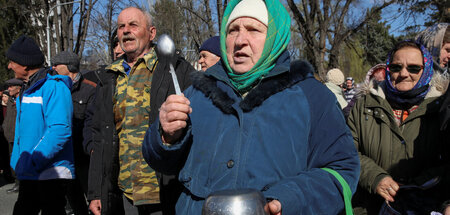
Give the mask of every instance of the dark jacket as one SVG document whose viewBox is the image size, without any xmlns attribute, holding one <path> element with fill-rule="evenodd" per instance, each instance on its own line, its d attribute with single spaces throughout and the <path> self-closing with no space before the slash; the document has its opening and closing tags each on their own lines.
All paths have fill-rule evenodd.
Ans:
<svg viewBox="0 0 450 215">
<path fill-rule="evenodd" d="M 14 142 L 15 128 L 15 124 L 17 112 L 16 107 L 16 102 L 14 98 L 10 97 L 8 100 L 7 105 L 6 115 L 3 122 L 2 126 L 4 133 L 4 135 L 8 143 L 10 143 Z"/>
<path fill-rule="evenodd" d="M 89 155 L 83 151 L 83 133 L 84 123 L 86 116 L 87 106 L 93 104 L 94 98 L 96 83 L 85 79 L 83 75 L 82 76 L 80 72 L 80 79 L 73 84 L 71 92 L 72 97 L 73 109 L 73 118 L 72 135 L 74 150 L 74 157 L 76 166 L 83 165 L 83 164 L 88 165 L 89 161 Z"/>
<path fill-rule="evenodd" d="M 289 56 L 286 52 L 280 56 L 274 69 L 253 89 L 243 99 L 234 91 L 227 75 L 220 63 L 210 68 L 204 73 L 197 74 L 193 79 L 193 85 L 184 92 L 190 102 L 192 109 L 186 135 L 180 141 L 169 146 L 162 143 L 159 131 L 159 119 L 147 131 L 143 146 L 143 155 L 151 167 L 158 171 L 167 172 L 179 172 L 179 179 L 185 188 L 176 205 L 176 214 L 200 214 L 205 198 L 212 192 L 227 189 L 253 188 L 262 191 L 266 199 L 276 199 L 281 202 L 283 214 L 338 214 L 344 207 L 343 199 L 341 195 L 341 186 L 334 176 L 319 168 L 327 167 L 336 170 L 346 180 L 353 192 L 356 188 L 359 174 L 359 162 L 349 129 L 345 125 L 345 121 L 334 95 L 312 76 L 302 76 L 313 68 L 305 61 L 299 70 L 289 70 Z"/>
<path fill-rule="evenodd" d="M 361 174 L 358 189 L 353 200 L 356 214 L 378 214 L 383 200 L 376 192 L 377 185 L 384 177 L 389 176 L 401 184 L 421 185 L 425 182 L 437 176 L 441 177 L 441 185 L 429 191 L 434 195 L 428 197 L 441 198 L 439 190 L 449 185 L 444 173 L 448 170 L 448 164 L 449 152 L 444 143 L 442 134 L 439 129 L 439 117 L 438 112 L 440 105 L 439 96 L 443 94 L 441 90 L 447 85 L 448 81 L 442 81 L 438 74 L 432 79 L 430 90 L 425 98 L 411 114 L 398 126 L 398 120 L 394 117 L 392 109 L 385 97 L 383 88 L 385 81 L 378 86 L 368 86 L 364 96 L 359 99 L 351 111 L 347 121 L 354 138 L 354 142 L 358 149 L 361 162 Z M 449 192 L 441 192 L 444 194 Z"/>
<path fill-rule="evenodd" d="M 118 188 L 119 162 L 118 156 L 119 150 L 119 144 L 118 135 L 115 128 L 113 108 L 113 97 L 116 85 L 116 81 L 118 74 L 110 70 L 100 73 L 100 79 L 96 91 L 96 98 L 94 103 L 90 112 L 94 113 L 92 119 L 86 122 L 89 126 L 85 128 L 85 132 L 92 132 L 92 138 L 85 145 L 87 150 L 92 149 L 89 173 L 89 181 L 88 200 L 101 199 L 102 205 L 102 214 L 120 214 L 122 199 L 122 193 Z M 168 96 L 175 93 L 174 87 L 171 76 L 169 72 L 169 64 L 167 59 L 160 58 L 158 54 L 158 61 L 152 78 L 151 91 L 149 125 L 155 120 L 159 113 L 158 109 Z M 183 90 L 190 85 L 189 73 L 194 71 L 193 67 L 181 57 L 177 55 L 171 59 L 175 68 L 180 87 Z M 160 182 L 160 193 L 163 195 L 165 187 Z M 161 200 L 164 204 L 165 198 L 161 195 Z M 176 199 L 176 194 L 172 194 L 171 197 Z M 177 182 L 167 182 L 171 184 Z"/>
<path fill-rule="evenodd" d="M 450 88 L 447 88 L 447 90 L 445 94 L 443 96 L 443 101 L 440 109 L 440 113 L 441 117 L 439 118 L 440 120 L 440 129 L 444 131 L 445 130 L 449 131 L 449 134 L 450 132 Z M 450 134 L 448 136 L 449 137 L 448 142 L 450 145 Z"/>
</svg>

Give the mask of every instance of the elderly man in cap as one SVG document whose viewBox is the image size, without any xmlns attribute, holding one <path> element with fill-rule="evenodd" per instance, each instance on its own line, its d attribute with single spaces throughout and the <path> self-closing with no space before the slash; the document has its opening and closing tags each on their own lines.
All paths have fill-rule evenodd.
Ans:
<svg viewBox="0 0 450 215">
<path fill-rule="evenodd" d="M 75 172 L 76 178 L 68 187 L 67 195 L 69 203 L 74 213 L 78 215 L 88 214 L 88 206 L 86 201 L 88 176 L 89 162 L 89 155 L 84 152 L 83 145 L 83 130 L 87 106 L 93 102 L 95 91 L 96 83 L 85 79 L 79 71 L 80 62 L 78 57 L 75 53 L 67 51 L 63 51 L 52 58 L 53 69 L 60 75 L 64 75 L 70 77 L 73 83 L 71 91 L 73 107 L 72 132 L 72 136 L 75 164 Z"/>
<path fill-rule="evenodd" d="M 22 80 L 14 78 L 6 81 L 5 84 L 7 87 L 8 100 L 6 104 L 6 114 L 2 126 L 4 133 L 4 135 L 8 143 L 9 149 L 9 157 L 11 157 L 12 150 L 14 142 L 15 128 L 16 117 L 17 113 L 16 106 L 16 100 L 19 94 L 21 88 L 23 84 Z M 17 193 L 19 190 L 19 182 L 15 176 L 14 171 L 11 171 L 11 178 L 15 178 L 15 185 L 10 189 L 5 192 L 9 193 Z"/>
<path fill-rule="evenodd" d="M 214 36 L 205 41 L 202 45 L 199 50 L 200 52 L 200 57 L 197 63 L 201 65 L 201 71 L 205 71 L 210 67 L 214 65 L 221 59 L 220 48 L 220 37 L 218 36 Z"/>
<path fill-rule="evenodd" d="M 72 101 L 70 95 L 70 90 L 72 83 L 69 77 L 49 74 L 49 69 L 43 68 L 44 56 L 39 47 L 31 37 L 21 36 L 11 45 L 6 54 L 9 61 L 8 68 L 14 71 L 15 77 L 25 82 L 16 101 L 18 115 L 16 119 L 14 146 L 10 163 L 20 182 L 18 198 L 15 204 L 13 214 L 65 214 L 65 205 L 66 185 L 69 180 L 74 178 L 73 151 L 71 138 L 72 114 Z"/>
</svg>

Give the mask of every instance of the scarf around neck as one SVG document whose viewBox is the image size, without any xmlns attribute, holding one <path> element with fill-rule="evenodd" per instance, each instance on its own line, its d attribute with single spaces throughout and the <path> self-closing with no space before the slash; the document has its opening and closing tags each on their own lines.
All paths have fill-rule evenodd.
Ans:
<svg viewBox="0 0 450 215">
<path fill-rule="evenodd" d="M 290 16 L 282 4 L 277 0 L 265 0 L 265 3 L 268 10 L 268 25 L 267 34 L 262 54 L 260 58 L 252 68 L 247 72 L 243 74 L 238 74 L 234 73 L 229 64 L 226 53 L 226 41 L 227 33 L 226 24 L 231 13 L 236 6 L 241 0 L 231 0 L 228 4 L 223 17 L 220 33 L 220 40 L 222 59 L 231 83 L 238 91 L 241 95 L 247 92 L 251 89 L 265 76 L 275 67 L 275 62 L 280 55 L 286 48 L 290 40 Z"/>
</svg>

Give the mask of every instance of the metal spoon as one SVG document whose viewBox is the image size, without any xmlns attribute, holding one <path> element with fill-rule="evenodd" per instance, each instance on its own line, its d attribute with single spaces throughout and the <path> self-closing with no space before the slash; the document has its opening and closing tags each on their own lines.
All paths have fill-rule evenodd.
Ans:
<svg viewBox="0 0 450 215">
<path fill-rule="evenodd" d="M 166 57 L 170 59 L 172 58 L 175 53 L 175 46 L 173 40 L 166 34 L 161 34 L 157 43 L 157 47 L 160 53 Z M 181 92 L 177 78 L 174 68 L 172 64 L 169 59 L 170 65 L 169 63 L 170 68 L 169 72 L 171 74 L 175 89 L 176 94 L 180 96 Z"/>
</svg>

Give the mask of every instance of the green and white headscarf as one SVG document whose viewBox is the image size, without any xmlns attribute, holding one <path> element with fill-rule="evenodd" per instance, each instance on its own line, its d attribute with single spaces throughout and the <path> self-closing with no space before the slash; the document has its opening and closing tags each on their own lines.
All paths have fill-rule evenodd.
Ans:
<svg viewBox="0 0 450 215">
<path fill-rule="evenodd" d="M 246 93 L 251 89 L 265 76 L 274 68 L 277 58 L 285 51 L 290 40 L 290 18 L 289 14 L 281 3 L 277 0 L 265 0 L 265 3 L 268 10 L 268 25 L 267 34 L 262 55 L 256 64 L 247 72 L 243 74 L 238 74 L 233 72 L 229 64 L 226 53 L 226 41 L 227 31 L 226 26 L 230 15 L 236 6 L 241 0 L 231 0 L 228 4 L 223 17 L 220 33 L 220 41 L 221 45 L 222 59 L 227 70 L 227 73 L 233 86 L 242 94 Z"/>
</svg>

